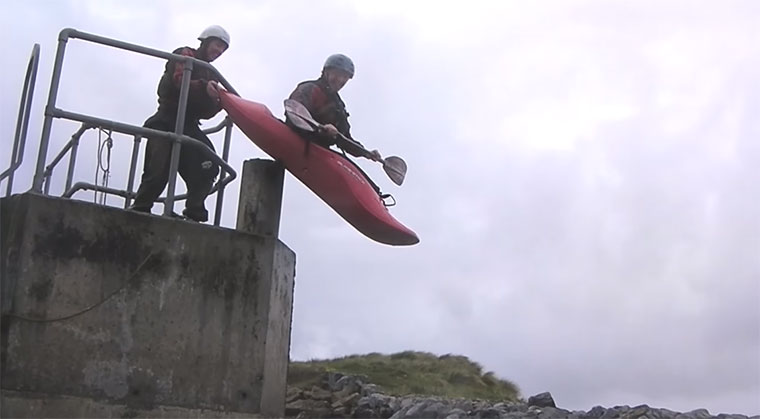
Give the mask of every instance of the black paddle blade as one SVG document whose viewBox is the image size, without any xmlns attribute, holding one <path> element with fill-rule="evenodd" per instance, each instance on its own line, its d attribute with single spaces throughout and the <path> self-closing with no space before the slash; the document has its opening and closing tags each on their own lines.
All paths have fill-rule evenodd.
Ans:
<svg viewBox="0 0 760 419">
<path fill-rule="evenodd" d="M 299 128 L 304 130 L 313 132 L 319 128 L 320 124 L 314 120 L 307 108 L 304 105 L 297 101 L 292 99 L 285 99 L 284 105 L 286 116 L 288 116 L 293 124 Z"/>
<path fill-rule="evenodd" d="M 310 132 L 314 132 L 316 130 L 312 126 L 296 114 L 286 111 L 285 113 L 289 121 L 293 123 L 293 125 L 302 130 Z"/>
<path fill-rule="evenodd" d="M 385 158 L 383 162 L 383 168 L 386 173 L 391 180 L 397 185 L 401 186 L 403 184 L 407 171 L 407 166 L 404 160 L 399 157 L 395 156 L 390 156 Z"/>
</svg>

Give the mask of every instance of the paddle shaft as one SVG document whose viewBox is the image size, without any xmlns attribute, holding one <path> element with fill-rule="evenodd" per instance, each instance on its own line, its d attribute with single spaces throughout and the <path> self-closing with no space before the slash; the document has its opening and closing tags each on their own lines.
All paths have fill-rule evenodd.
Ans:
<svg viewBox="0 0 760 419">
<path fill-rule="evenodd" d="M 401 185 L 405 177 L 406 171 L 406 163 L 398 157 L 393 156 L 389 157 L 393 164 L 390 164 L 388 159 L 378 158 L 376 154 L 367 150 L 358 142 L 350 138 L 339 132 L 337 134 L 334 138 L 338 141 L 338 145 L 343 144 L 345 148 L 349 148 L 354 151 L 358 151 L 358 154 L 371 160 L 382 163 L 384 170 L 394 183 Z M 308 110 L 303 104 L 288 98 L 285 102 L 286 113 L 295 118 L 306 123 L 305 127 L 311 127 L 312 130 L 324 130 L 325 126 L 314 120 Z"/>
</svg>

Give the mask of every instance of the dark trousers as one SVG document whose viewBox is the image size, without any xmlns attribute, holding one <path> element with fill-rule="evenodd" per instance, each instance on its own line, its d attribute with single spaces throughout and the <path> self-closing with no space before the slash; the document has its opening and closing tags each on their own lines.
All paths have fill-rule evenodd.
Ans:
<svg viewBox="0 0 760 419">
<path fill-rule="evenodd" d="M 201 149 L 185 144 L 181 148 L 178 172 L 185 182 L 187 189 L 186 209 L 184 213 L 187 217 L 197 221 L 208 221 L 208 213 L 205 207 L 205 199 L 210 192 L 215 178 L 219 172 L 219 168 Z M 172 142 L 165 140 L 148 138 L 147 143 L 142 178 L 132 208 L 139 211 L 150 212 L 154 202 L 160 195 L 168 183 L 171 156 Z M 174 118 L 158 115 L 154 115 L 145 122 L 144 127 L 159 130 L 173 132 L 175 123 Z M 190 121 L 184 128 L 184 134 L 200 141 L 214 151 L 213 145 L 209 139 L 201 130 L 196 121 Z"/>
</svg>

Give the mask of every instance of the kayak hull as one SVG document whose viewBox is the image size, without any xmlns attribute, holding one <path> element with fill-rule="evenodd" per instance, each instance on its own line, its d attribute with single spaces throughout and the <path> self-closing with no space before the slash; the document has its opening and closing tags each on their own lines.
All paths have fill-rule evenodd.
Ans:
<svg viewBox="0 0 760 419">
<path fill-rule="evenodd" d="M 367 237 L 381 243 L 400 246 L 417 244 L 420 240 L 416 234 L 393 217 L 363 173 L 357 166 L 341 154 L 315 144 L 309 143 L 279 119 L 275 117 L 265 105 L 247 100 L 226 92 L 221 92 L 221 104 L 232 120 L 250 140 L 273 158 L 283 164 L 286 169 L 310 189 L 343 218 Z"/>
</svg>

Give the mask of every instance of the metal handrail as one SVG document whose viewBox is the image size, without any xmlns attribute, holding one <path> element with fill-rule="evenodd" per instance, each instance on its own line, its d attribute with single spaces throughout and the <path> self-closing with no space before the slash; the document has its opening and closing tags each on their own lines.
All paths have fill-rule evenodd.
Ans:
<svg viewBox="0 0 760 419">
<path fill-rule="evenodd" d="M 6 197 L 11 195 L 15 171 L 21 166 L 23 161 L 29 118 L 38 69 L 40 49 L 40 44 L 34 44 L 27 68 L 24 85 L 21 98 L 18 117 L 14 139 L 11 161 L 9 168 L 0 174 L 0 181 L 8 177 Z"/>
<path fill-rule="evenodd" d="M 172 132 L 136 126 L 80 114 L 57 109 L 53 111 L 53 115 L 57 117 L 82 122 L 82 127 L 74 135 L 69 143 L 70 144 L 74 141 L 75 137 L 77 142 L 84 131 L 95 126 L 124 134 L 129 134 L 138 137 L 148 137 L 168 141 L 174 141 L 194 147 L 200 150 L 209 158 L 230 174 L 219 180 L 212 190 L 218 189 L 232 182 L 238 175 L 231 166 L 205 144 L 193 138 L 186 135 L 178 135 Z M 68 144 L 56 159 L 60 160 L 61 155 L 65 154 Z M 46 175 L 49 176 L 53 169 L 49 166 L 46 170 Z M 165 203 L 167 198 L 163 198 Z"/>
<path fill-rule="evenodd" d="M 227 116 L 217 125 L 213 127 L 204 129 L 201 131 L 205 134 L 211 134 L 216 133 L 220 131 L 225 128 L 229 127 L 231 123 L 231 119 Z"/>
<path fill-rule="evenodd" d="M 164 215 L 172 215 L 175 198 L 175 187 L 181 144 L 188 144 L 196 147 L 200 145 L 209 158 L 217 163 L 230 176 L 223 176 L 215 186 L 220 191 L 217 200 L 217 211 L 214 224 L 219 225 L 221 200 L 225 186 L 237 176 L 235 171 L 226 162 L 228 156 L 231 122 L 225 118 L 226 133 L 223 159 L 202 143 L 183 134 L 185 114 L 192 71 L 196 64 L 213 72 L 228 91 L 237 94 L 228 81 L 209 63 L 190 57 L 166 52 L 75 30 L 67 27 L 60 32 L 43 126 L 37 163 L 32 190 L 41 193 L 47 177 L 45 163 L 49 146 L 53 118 L 62 118 L 95 125 L 115 131 L 135 135 L 136 144 L 139 137 L 148 135 L 152 138 L 159 138 L 173 142 L 167 193 L 164 203 Z M 66 111 L 55 107 L 60 81 L 66 45 L 69 39 L 79 39 L 155 57 L 183 63 L 184 67 L 181 85 L 177 116 L 174 133 L 145 128 Z M 130 171 L 130 184 L 134 175 L 134 161 Z M 104 192 L 110 193 L 111 188 L 104 188 Z M 132 191 L 127 191 L 128 199 Z"/>
<path fill-rule="evenodd" d="M 126 191 L 104 187 L 86 182 L 78 182 L 72 186 L 73 173 L 75 165 L 79 141 L 86 130 L 98 127 L 89 123 L 82 123 L 81 127 L 74 133 L 59 153 L 46 168 L 44 172 L 44 193 L 48 194 L 53 170 L 71 149 L 70 159 L 63 197 L 71 198 L 75 192 L 82 190 L 91 190 L 106 193 L 124 198 L 124 209 L 128 208 L 135 195 L 133 189 L 136 170 L 138 151 L 142 136 L 134 135 L 134 142 L 127 187 Z M 212 134 L 227 128 L 224 151 L 222 159 L 228 162 L 229 148 L 229 139 L 232 122 L 229 117 L 225 117 L 218 125 L 202 130 L 206 134 Z M 220 215 L 215 217 L 215 225 L 219 225 L 224 192 L 224 186 L 230 182 L 219 179 L 223 184 L 216 183 L 211 189 L 210 194 L 218 191 L 216 210 Z M 175 195 L 175 201 L 186 199 L 187 194 Z M 166 197 L 159 197 L 156 202 L 165 202 Z"/>
<path fill-rule="evenodd" d="M 71 150 L 68 172 L 66 183 L 66 189 L 70 188 L 73 175 L 73 168 L 75 165 L 77 152 L 79 141 L 84 132 L 89 129 L 94 128 L 96 126 L 84 122 L 79 129 L 73 134 L 70 139 L 59 153 L 46 168 L 43 174 L 45 181 L 45 194 L 49 193 L 50 180 L 54 168 L 62 159 Z"/>
<path fill-rule="evenodd" d="M 141 135 L 135 133 L 133 150 L 127 189 L 123 191 L 85 182 L 78 182 L 72 186 L 72 182 L 79 141 L 84 132 L 89 129 L 102 128 L 94 124 L 104 121 L 84 115 L 65 113 L 74 120 L 87 119 L 75 133 L 59 153 L 46 168 L 43 175 L 44 179 L 44 193 L 48 195 L 52 173 L 55 167 L 70 150 L 70 158 L 66 182 L 65 191 L 62 197 L 70 198 L 79 190 L 91 190 L 118 196 L 125 198 L 124 208 L 128 208 L 130 201 L 135 195 L 132 189 L 133 185 L 137 155 Z M 222 177 L 211 189 L 209 193 L 218 192 L 216 207 L 219 215 L 215 215 L 214 225 L 220 225 L 221 208 L 225 186 L 233 181 L 236 177 L 235 170 L 228 166 L 225 170 L 231 172 L 231 176 Z M 222 160 L 226 162 L 228 157 L 231 120 L 226 118 L 219 125 L 203 131 L 206 133 L 215 133 L 226 127 L 228 128 L 225 139 L 225 153 Z M 184 136 L 181 140 L 194 147 L 198 147 L 212 159 L 218 161 L 218 156 L 204 144 L 190 137 Z M 187 193 L 174 196 L 175 201 L 187 199 Z M 166 202 L 167 197 L 161 197 L 156 200 L 162 203 Z M 166 131 L 156 131 L 165 135 Z M 111 129 L 113 131 L 126 133 L 118 130 Z"/>
<path fill-rule="evenodd" d="M 206 145 L 200 141 L 185 135 L 179 135 L 175 133 L 137 126 L 56 109 L 50 113 L 55 117 L 82 122 L 82 127 L 72 136 L 72 140 L 65 146 L 63 151 L 56 158 L 56 163 L 60 160 L 67 150 L 75 144 L 86 129 L 97 127 L 137 137 L 148 137 L 160 140 L 172 141 L 191 146 L 201 151 L 209 158 L 230 174 L 220 179 L 212 189 L 212 192 L 218 190 L 220 191 L 237 177 L 236 171 L 224 160 Z M 63 197 L 70 197 L 77 189 L 69 186 L 71 175 L 67 179 L 67 190 Z M 97 187 L 97 185 L 93 185 L 103 192 L 112 193 L 112 188 Z M 45 170 L 45 176 L 49 178 L 52 172 L 52 164 Z M 126 191 L 124 194 L 114 194 L 116 195 L 130 198 L 134 195 Z M 187 195 L 181 195 L 173 198 L 177 200 Z M 158 201 L 167 202 L 168 196 Z M 78 185 L 88 185 L 83 182 L 79 182 Z"/>
</svg>

